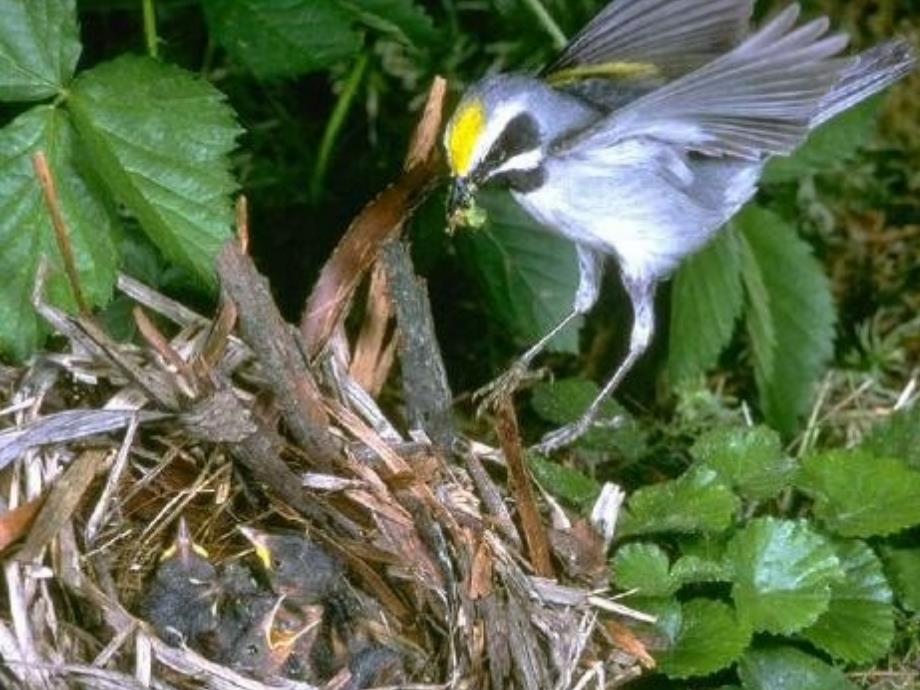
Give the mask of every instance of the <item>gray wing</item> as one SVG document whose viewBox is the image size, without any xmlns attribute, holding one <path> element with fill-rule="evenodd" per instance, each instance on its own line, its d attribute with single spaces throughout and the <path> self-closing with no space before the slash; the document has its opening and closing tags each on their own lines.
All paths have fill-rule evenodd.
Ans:
<svg viewBox="0 0 920 690">
<path fill-rule="evenodd" d="M 680 148 L 715 156 L 732 156 L 757 161 L 774 154 L 789 154 L 805 137 L 822 101 L 852 63 L 851 59 L 834 58 L 846 47 L 848 40 L 845 35 L 826 36 L 829 21 L 823 17 L 795 29 L 800 7 L 792 5 L 731 52 L 688 74 L 636 100 L 579 133 L 556 144 L 553 151 L 556 155 L 597 153 L 605 149 L 615 159 L 617 145 L 629 139 L 648 138 L 672 144 Z"/>
<path fill-rule="evenodd" d="M 664 76 L 670 78 L 687 73 L 731 49 L 747 34 L 754 0 L 614 0 L 577 34 L 553 64 L 543 72 L 547 75 L 587 65 L 598 65 L 606 63 L 627 63 L 650 64 Z"/>
</svg>

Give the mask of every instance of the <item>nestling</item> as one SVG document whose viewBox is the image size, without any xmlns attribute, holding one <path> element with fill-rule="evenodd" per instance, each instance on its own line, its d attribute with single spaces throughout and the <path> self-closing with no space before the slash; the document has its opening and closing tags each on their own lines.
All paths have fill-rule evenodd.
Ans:
<svg viewBox="0 0 920 690">
<path fill-rule="evenodd" d="M 579 421 L 545 435 L 536 450 L 546 453 L 572 443 L 596 423 L 601 402 L 613 392 L 650 343 L 654 329 L 653 299 L 655 290 L 688 256 L 705 246 L 754 194 L 765 164 L 771 157 L 791 154 L 816 127 L 897 81 L 915 67 L 916 57 L 907 42 L 895 39 L 852 57 L 842 55 L 849 41 L 844 34 L 828 34 L 829 22 L 823 17 L 797 26 L 800 6 L 792 4 L 755 32 L 748 34 L 754 0 L 614 0 L 571 41 L 554 63 L 537 76 L 501 75 L 487 77 L 468 88 L 446 128 L 445 143 L 453 183 L 449 200 L 450 225 L 475 220 L 473 197 L 486 184 L 506 187 L 521 206 L 545 228 L 575 243 L 581 280 L 570 313 L 518 359 L 507 373 L 485 388 L 485 404 L 490 405 L 514 390 L 535 358 L 557 332 L 596 303 L 605 260 L 613 256 L 632 305 L 633 319 L 628 353 Z"/>
</svg>

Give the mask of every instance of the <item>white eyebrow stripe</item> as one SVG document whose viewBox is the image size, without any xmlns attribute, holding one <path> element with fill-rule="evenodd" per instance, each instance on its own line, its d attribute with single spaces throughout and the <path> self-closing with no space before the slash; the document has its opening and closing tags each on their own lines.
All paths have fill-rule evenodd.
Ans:
<svg viewBox="0 0 920 690">
<path fill-rule="evenodd" d="M 544 158 L 544 154 L 542 148 L 535 148 L 510 158 L 500 165 L 489 172 L 490 177 L 494 175 L 514 170 L 532 170 L 539 167 Z"/>
</svg>

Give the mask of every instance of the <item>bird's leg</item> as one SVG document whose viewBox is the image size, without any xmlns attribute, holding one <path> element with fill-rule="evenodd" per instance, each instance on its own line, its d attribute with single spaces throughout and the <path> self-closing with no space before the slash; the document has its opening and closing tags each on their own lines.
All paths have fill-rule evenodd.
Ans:
<svg viewBox="0 0 920 690">
<path fill-rule="evenodd" d="M 601 405 L 615 390 L 648 347 L 654 331 L 654 284 L 647 281 L 633 281 L 623 276 L 632 305 L 634 316 L 628 353 L 623 361 L 582 416 L 574 422 L 546 434 L 532 450 L 545 455 L 572 443 L 587 432 L 596 423 Z"/>
<path fill-rule="evenodd" d="M 472 397 L 480 402 L 477 407 L 477 415 L 481 415 L 486 409 L 495 409 L 500 401 L 509 396 L 525 381 L 530 378 L 541 378 L 541 373 L 530 373 L 530 366 L 535 358 L 546 348 L 550 341 L 575 319 L 579 316 L 585 314 L 597 301 L 602 278 L 603 264 L 603 256 L 590 248 L 576 245 L 580 280 L 571 311 L 546 334 L 526 351 L 500 376 L 475 392 Z"/>
</svg>

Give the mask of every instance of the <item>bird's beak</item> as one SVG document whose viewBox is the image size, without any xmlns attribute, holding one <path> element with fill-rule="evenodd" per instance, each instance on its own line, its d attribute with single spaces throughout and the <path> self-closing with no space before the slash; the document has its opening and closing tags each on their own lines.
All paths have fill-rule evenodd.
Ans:
<svg viewBox="0 0 920 690">
<path fill-rule="evenodd" d="M 452 232 L 460 225 L 465 224 L 465 217 L 474 204 L 473 190 L 470 184 L 464 178 L 455 178 L 452 183 L 448 193 L 447 208 L 449 230 Z"/>
<path fill-rule="evenodd" d="M 271 554 L 264 534 L 254 529 L 240 525 L 238 529 L 253 545 L 256 555 L 263 564 L 266 570 L 271 570 Z"/>
</svg>

